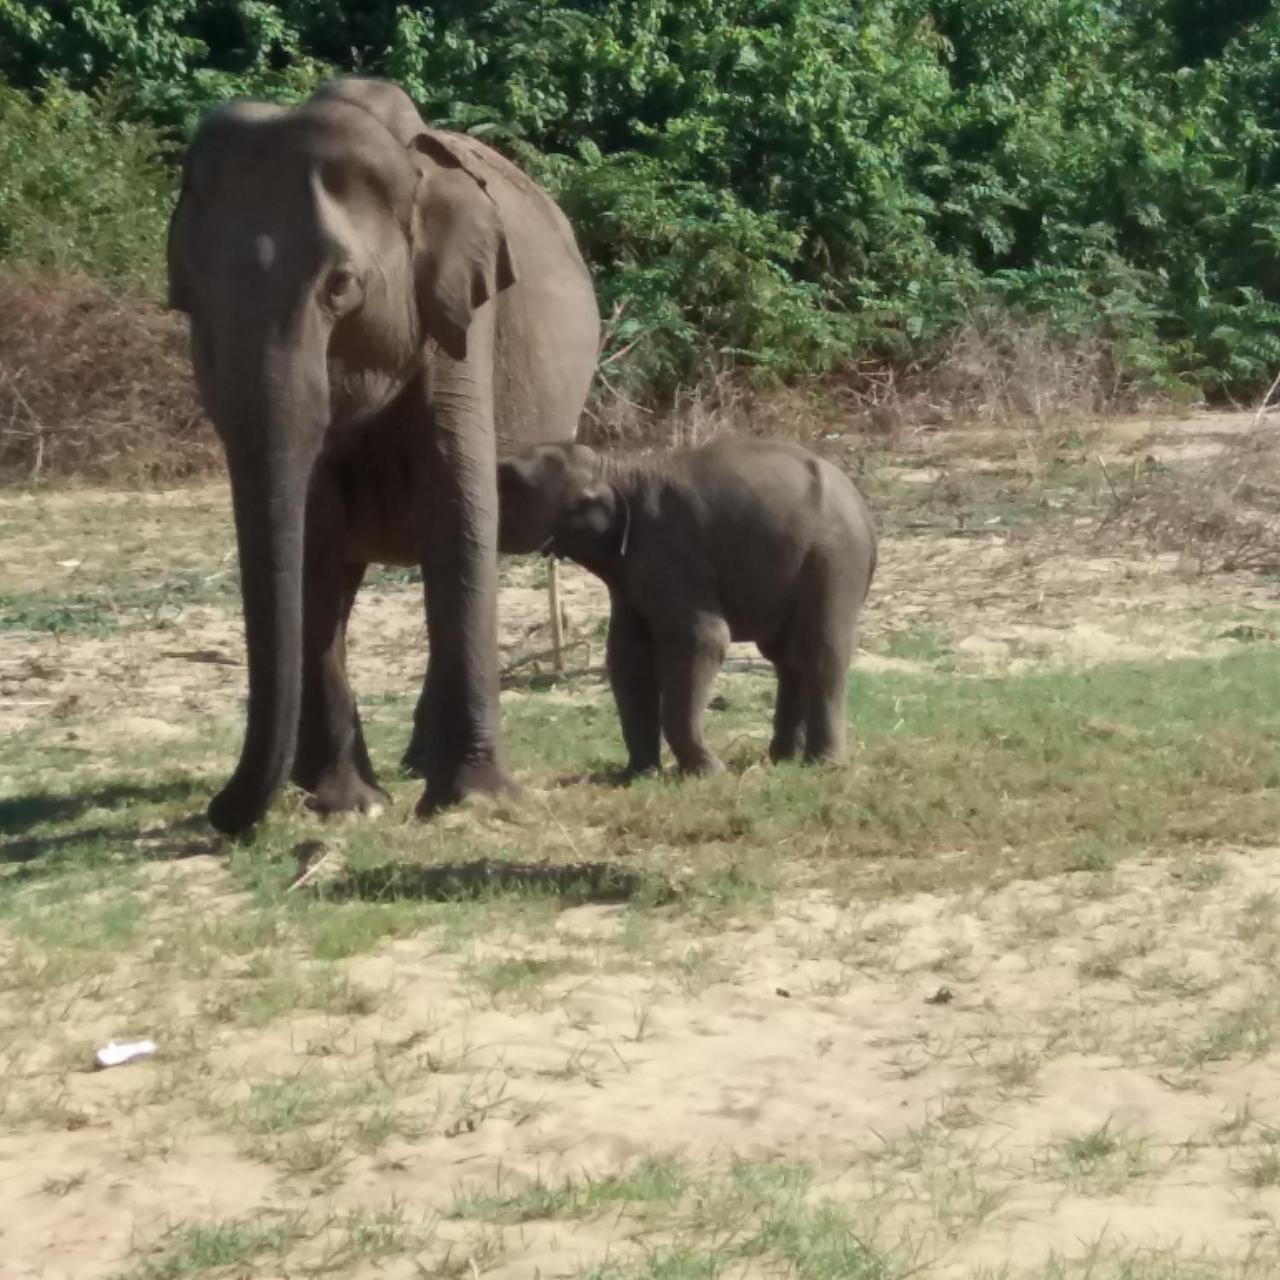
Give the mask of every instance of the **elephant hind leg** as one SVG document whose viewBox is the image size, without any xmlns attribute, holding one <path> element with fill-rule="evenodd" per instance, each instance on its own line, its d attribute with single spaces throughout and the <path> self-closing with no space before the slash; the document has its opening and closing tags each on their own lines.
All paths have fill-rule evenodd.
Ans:
<svg viewBox="0 0 1280 1280">
<path fill-rule="evenodd" d="M 311 796 L 310 806 L 320 813 L 367 812 L 386 802 L 387 795 L 378 785 L 364 739 L 361 722 L 347 678 L 345 644 L 348 619 L 366 567 L 363 563 L 343 565 L 339 581 L 318 583 L 313 591 L 309 587 L 305 604 L 303 697 L 293 781 Z"/>
<path fill-rule="evenodd" d="M 346 671 L 346 634 L 349 617 L 367 565 L 345 562 L 345 515 L 335 486 L 317 477 L 308 505 L 304 579 L 303 686 L 297 748 L 291 779 L 311 796 L 310 806 L 320 813 L 368 812 L 388 800 L 377 783 Z"/>
<path fill-rule="evenodd" d="M 790 760 L 803 748 L 805 739 L 804 708 L 804 682 L 802 673 L 787 665 L 777 665 L 776 670 L 778 683 L 773 724 L 773 734 L 769 750 L 770 759 L 775 762 Z"/>
<path fill-rule="evenodd" d="M 800 717 L 803 728 L 803 757 L 806 762 L 843 760 L 846 748 L 846 696 L 847 674 L 851 659 L 856 609 L 847 602 L 846 582 L 823 557 L 814 555 L 801 576 L 798 607 L 789 627 L 785 643 L 785 664 L 796 673 Z"/>
<path fill-rule="evenodd" d="M 411 737 L 400 762 L 401 771 L 408 777 L 425 779 L 428 759 L 427 732 L 426 724 L 429 717 L 429 710 L 421 693 L 415 708 Z"/>
<path fill-rule="evenodd" d="M 769 750 L 770 759 L 775 762 L 793 759 L 803 746 L 804 736 L 803 668 L 796 666 L 792 660 L 784 636 L 783 640 L 757 644 L 761 654 L 773 665 L 777 682 L 773 722 L 773 732 Z"/>
<path fill-rule="evenodd" d="M 845 707 L 846 677 L 849 663 L 848 656 L 840 647 L 823 645 L 815 654 L 806 673 L 803 692 L 804 758 L 806 762 L 824 761 L 837 762 L 844 759 L 847 735 Z"/>
</svg>

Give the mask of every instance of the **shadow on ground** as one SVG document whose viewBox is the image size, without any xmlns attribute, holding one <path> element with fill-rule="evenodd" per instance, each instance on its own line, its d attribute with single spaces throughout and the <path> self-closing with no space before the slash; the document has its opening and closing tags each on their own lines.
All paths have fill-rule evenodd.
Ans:
<svg viewBox="0 0 1280 1280">
<path fill-rule="evenodd" d="M 184 777 L 146 783 L 118 783 L 74 792 L 36 791 L 0 802 L 0 865 L 30 863 L 78 846 L 85 846 L 106 840 L 117 846 L 133 850 L 142 844 L 137 856 L 148 859 L 177 859 L 212 852 L 218 842 L 202 813 L 167 823 L 153 820 L 122 827 L 104 823 L 48 834 L 38 832 L 41 827 L 60 826 L 97 810 L 115 810 L 138 804 L 162 804 L 186 801 L 208 790 L 205 780 Z"/>
<path fill-rule="evenodd" d="M 671 883 L 604 860 L 566 864 L 528 863 L 481 859 L 467 862 L 436 864 L 390 863 L 344 872 L 332 879 L 316 882 L 311 891 L 328 900 L 392 901 L 405 900 L 446 902 L 483 898 L 502 893 L 550 894 L 572 903 L 621 903 L 639 901 L 658 905 L 678 897 L 678 889 Z"/>
<path fill-rule="evenodd" d="M 24 834 L 36 827 L 70 821 L 95 808 L 110 810 L 137 803 L 159 804 L 185 800 L 209 788 L 206 780 L 188 777 L 176 777 L 165 780 L 146 783 L 116 783 L 74 792 L 45 790 L 33 792 L 0 802 L 0 838 Z"/>
</svg>

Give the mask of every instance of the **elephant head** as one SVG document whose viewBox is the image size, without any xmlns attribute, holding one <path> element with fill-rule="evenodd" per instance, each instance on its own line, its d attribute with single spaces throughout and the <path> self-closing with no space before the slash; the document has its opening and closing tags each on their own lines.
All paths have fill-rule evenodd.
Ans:
<svg viewBox="0 0 1280 1280">
<path fill-rule="evenodd" d="M 193 366 L 200 395 L 223 443 L 230 473 L 245 617 L 249 672 L 248 726 L 236 772 L 210 807 L 210 818 L 221 831 L 240 832 L 259 820 L 292 764 L 300 700 L 304 517 L 309 478 L 321 452 L 394 401 L 422 369 L 433 343 L 449 360 L 465 360 L 472 313 L 516 278 L 501 217 L 460 141 L 424 125 L 406 94 L 383 82 L 347 78 L 329 83 L 304 104 L 290 109 L 238 100 L 213 111 L 203 120 L 184 159 L 181 190 L 168 230 L 169 305 L 189 315 Z"/>
<path fill-rule="evenodd" d="M 601 457 L 586 445 L 539 445 L 499 464 L 500 550 L 505 553 L 525 553 L 539 550 L 567 558 L 599 572 L 615 558 L 625 553 L 630 523 L 629 499 Z"/>
</svg>

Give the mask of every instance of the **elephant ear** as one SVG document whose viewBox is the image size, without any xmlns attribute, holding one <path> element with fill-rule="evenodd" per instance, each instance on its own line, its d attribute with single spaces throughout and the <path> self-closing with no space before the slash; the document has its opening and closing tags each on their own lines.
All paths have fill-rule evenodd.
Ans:
<svg viewBox="0 0 1280 1280">
<path fill-rule="evenodd" d="M 167 238 L 167 306 L 171 310 L 187 313 L 191 312 L 191 290 L 189 272 L 184 253 L 184 224 L 189 216 L 189 198 L 184 174 L 183 185 L 169 220 Z"/>
<path fill-rule="evenodd" d="M 465 163 L 460 150 L 446 135 L 426 128 L 412 140 L 411 148 L 420 161 L 421 173 L 412 231 L 416 295 L 423 329 L 456 361 L 467 357 L 467 334 L 475 312 L 499 292 L 515 283 L 516 277 L 507 236 L 498 207 L 488 191 L 485 178 Z"/>
</svg>

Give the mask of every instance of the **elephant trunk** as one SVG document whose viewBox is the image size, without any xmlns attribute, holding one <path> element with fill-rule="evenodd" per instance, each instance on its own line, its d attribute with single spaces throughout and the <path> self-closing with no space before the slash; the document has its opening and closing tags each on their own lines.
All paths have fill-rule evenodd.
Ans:
<svg viewBox="0 0 1280 1280">
<path fill-rule="evenodd" d="M 234 836 L 259 822 L 293 765 L 301 700 L 305 513 L 309 483 L 328 415 L 328 395 L 322 360 L 309 377 L 297 367 L 297 357 L 268 350 L 257 357 L 265 366 L 261 375 L 246 377 L 234 408 L 219 416 L 231 429 L 224 429 L 238 547 L 249 678 L 247 725 L 240 758 L 233 775 L 209 807 L 209 819 L 218 830 Z"/>
</svg>

